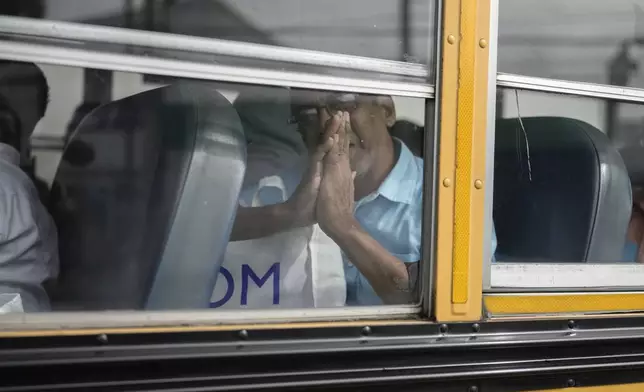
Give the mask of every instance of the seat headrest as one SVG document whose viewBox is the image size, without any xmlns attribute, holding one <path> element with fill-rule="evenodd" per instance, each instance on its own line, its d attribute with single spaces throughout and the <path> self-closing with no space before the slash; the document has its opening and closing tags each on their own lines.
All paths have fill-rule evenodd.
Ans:
<svg viewBox="0 0 644 392">
<path fill-rule="evenodd" d="M 577 120 L 557 117 L 522 118 L 523 128 L 519 119 L 500 119 L 496 121 L 494 183 L 494 219 L 498 240 L 497 254 L 501 260 L 528 262 L 533 261 L 566 262 L 590 261 L 594 262 L 617 261 L 621 256 L 631 209 L 630 181 L 622 159 L 605 134 L 588 124 Z"/>
</svg>

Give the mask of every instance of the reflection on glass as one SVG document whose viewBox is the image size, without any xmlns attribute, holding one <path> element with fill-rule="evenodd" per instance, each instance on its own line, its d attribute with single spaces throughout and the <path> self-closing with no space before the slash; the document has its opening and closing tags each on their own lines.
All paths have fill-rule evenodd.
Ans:
<svg viewBox="0 0 644 392">
<path fill-rule="evenodd" d="M 114 72 L 101 84 L 92 83 L 79 68 L 39 65 L 50 89 L 46 115 L 39 121 L 34 137 L 62 141 L 31 150 L 36 159 L 35 175 L 51 185 L 48 206 L 59 233 L 60 272 L 49 277 L 54 282 L 46 287 L 52 310 L 160 309 L 272 309 L 416 303 L 421 239 L 424 100 L 401 97 L 179 80 L 169 85 L 149 84 L 144 75 Z M 32 103 L 19 98 L 6 105 L 28 106 Z M 14 79 L 10 73 L 3 74 L 0 84 Z M 102 102 L 86 101 L 89 97 L 102 97 Z M 16 70 L 34 65 L 15 63 Z"/>
<path fill-rule="evenodd" d="M 428 0 L 353 0 L 349 1 L 331 0 L 320 1 L 278 0 L 261 1 L 253 0 L 190 0 L 174 1 L 152 0 L 136 1 L 106 0 L 52 0 L 43 2 L 40 12 L 29 12 L 29 2 L 19 2 L 25 6 L 3 5 L 0 10 L 4 14 L 38 17 L 42 15 L 47 19 L 147 30 L 307 49 L 426 64 L 429 60 L 431 39 L 434 35 L 433 20 L 433 2 Z"/>
<path fill-rule="evenodd" d="M 550 78 L 644 88 L 644 73 L 638 71 L 642 66 L 644 51 L 644 2 L 640 0 L 618 0 L 607 2 L 597 2 L 581 0 L 566 1 L 554 0 L 501 0 L 499 8 L 499 71 L 517 74 Z"/>
<path fill-rule="evenodd" d="M 501 100 L 497 114 L 495 164 L 494 219 L 498 241 L 496 261 L 539 262 L 625 262 L 644 261 L 638 253 L 644 238 L 641 192 L 637 191 L 644 183 L 644 144 L 640 143 L 644 121 L 644 111 L 641 105 L 620 103 L 597 99 L 508 89 L 502 89 L 498 95 Z M 606 107 L 614 108 L 613 116 L 607 116 Z"/>
</svg>

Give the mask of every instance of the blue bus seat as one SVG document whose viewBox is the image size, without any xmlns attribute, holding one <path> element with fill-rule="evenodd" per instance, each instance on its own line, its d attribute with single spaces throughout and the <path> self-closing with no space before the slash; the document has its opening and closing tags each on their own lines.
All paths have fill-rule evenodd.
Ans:
<svg viewBox="0 0 644 392">
<path fill-rule="evenodd" d="M 203 84 L 180 82 L 173 85 L 144 92 L 100 106 L 84 118 L 70 138 L 69 145 L 80 142 L 93 149 L 93 160 L 82 165 L 74 164 L 75 159 L 65 159 L 65 155 L 74 153 L 69 147 L 64 153 L 54 181 L 62 191 L 64 208 L 59 221 L 61 264 L 61 276 L 52 296 L 55 310 L 162 309 L 192 309 L 207 308 L 228 241 L 236 210 L 239 193 L 245 170 L 245 141 L 239 117 L 230 103 L 217 91 Z"/>
<path fill-rule="evenodd" d="M 621 260 L 631 211 L 631 187 L 627 171 L 621 156 L 605 134 L 591 125 L 574 119 L 555 117 L 522 118 L 526 132 L 525 136 L 517 118 L 501 119 L 496 121 L 494 177 L 494 219 L 498 241 L 497 261 L 530 262 L 613 262 Z"/>
</svg>

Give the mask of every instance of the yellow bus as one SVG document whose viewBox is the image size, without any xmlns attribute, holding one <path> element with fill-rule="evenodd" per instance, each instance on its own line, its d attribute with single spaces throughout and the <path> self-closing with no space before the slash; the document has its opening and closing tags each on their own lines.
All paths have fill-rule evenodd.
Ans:
<svg viewBox="0 0 644 392">
<path fill-rule="evenodd" d="M 239 391 L 243 390 L 432 391 L 644 391 L 644 225 L 644 4 L 643 0 L 586 1 L 576 0 L 26 0 L 0 4 L 0 391 Z"/>
</svg>

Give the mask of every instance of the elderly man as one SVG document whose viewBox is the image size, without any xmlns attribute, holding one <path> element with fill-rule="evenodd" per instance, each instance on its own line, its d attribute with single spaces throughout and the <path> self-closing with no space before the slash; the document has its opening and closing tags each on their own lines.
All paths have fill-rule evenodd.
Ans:
<svg viewBox="0 0 644 392">
<path fill-rule="evenodd" d="M 391 137 L 389 131 L 396 120 L 395 106 L 391 97 L 383 96 L 336 93 L 319 94 L 307 104 L 297 106 L 296 117 L 300 132 L 309 150 L 309 166 L 296 190 L 286 202 L 260 207 L 240 207 L 231 238 L 237 240 L 263 237 L 295 228 L 318 224 L 341 249 L 344 262 L 348 305 L 400 304 L 414 302 L 421 250 L 422 192 L 423 164 L 422 159 L 415 157 L 404 143 Z"/>
</svg>

